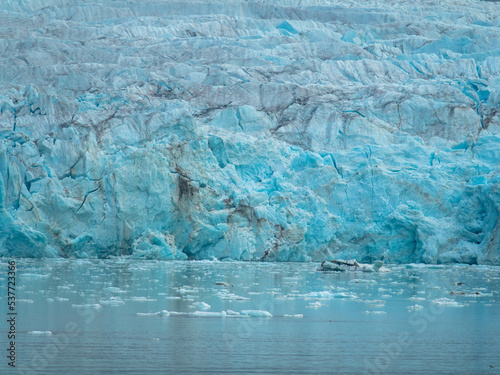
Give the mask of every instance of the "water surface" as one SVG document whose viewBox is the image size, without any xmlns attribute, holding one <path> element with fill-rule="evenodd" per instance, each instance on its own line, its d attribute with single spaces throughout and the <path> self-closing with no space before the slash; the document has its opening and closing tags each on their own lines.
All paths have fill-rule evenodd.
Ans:
<svg viewBox="0 0 500 375">
<path fill-rule="evenodd" d="M 17 369 L 23 369 L 25 374 L 307 374 L 352 374 L 371 373 L 394 374 L 491 374 L 500 372 L 500 267 L 452 266 L 441 267 L 403 266 L 391 267 L 392 273 L 320 273 L 314 263 L 288 264 L 234 262 L 184 262 L 136 261 L 119 260 L 17 260 Z M 0 301 L 3 317 L 7 317 L 6 278 L 2 272 Z M 3 350 L 8 348 L 6 326 L 1 324 L 0 340 Z M 0 365 L 0 373 L 18 373 L 9 369 L 5 358 Z M 4 259 L 0 267 L 6 270 L 7 265 Z"/>
</svg>

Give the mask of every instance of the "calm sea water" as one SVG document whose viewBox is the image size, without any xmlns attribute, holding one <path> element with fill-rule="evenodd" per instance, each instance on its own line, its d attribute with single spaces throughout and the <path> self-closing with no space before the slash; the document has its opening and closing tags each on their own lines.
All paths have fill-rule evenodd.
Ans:
<svg viewBox="0 0 500 375">
<path fill-rule="evenodd" d="M 66 260 L 17 260 L 16 370 L 11 369 L 4 354 L 0 360 L 0 374 L 325 374 L 500 374 L 500 267 L 458 266 L 434 267 L 404 266 L 392 267 L 390 273 L 325 273 L 317 270 L 318 264 L 281 264 L 234 262 L 172 262 L 113 260 L 98 261 Z M 6 272 L 2 272 L 0 283 L 1 326 L 0 341 L 2 352 L 8 353 Z M 7 270 L 7 259 L 1 262 L 2 271 Z"/>
</svg>

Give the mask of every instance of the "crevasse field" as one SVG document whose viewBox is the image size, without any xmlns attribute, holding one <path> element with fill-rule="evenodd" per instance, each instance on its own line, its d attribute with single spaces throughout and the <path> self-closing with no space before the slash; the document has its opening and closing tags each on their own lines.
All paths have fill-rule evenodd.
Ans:
<svg viewBox="0 0 500 375">
<path fill-rule="evenodd" d="M 327 257 L 354 258 L 363 261 L 490 264 L 500 263 L 500 110 L 500 3 L 487 1 L 342 1 L 310 0 L 181 2 L 145 0 L 129 2 L 105 0 L 3 0 L 0 5 L 0 196 L 0 256 L 101 258 L 116 255 L 153 259 L 214 259 L 294 261 L 322 260 Z"/>
</svg>

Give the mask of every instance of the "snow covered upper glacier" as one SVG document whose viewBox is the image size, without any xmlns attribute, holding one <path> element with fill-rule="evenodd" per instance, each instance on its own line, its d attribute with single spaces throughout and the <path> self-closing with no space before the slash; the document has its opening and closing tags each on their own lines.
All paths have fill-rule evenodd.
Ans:
<svg viewBox="0 0 500 375">
<path fill-rule="evenodd" d="M 0 256 L 105 257 L 111 255 L 166 259 L 226 259 L 292 261 L 322 260 L 328 257 L 353 258 L 364 261 L 447 263 L 454 262 L 500 264 L 500 3 L 480 0 L 411 1 L 303 0 L 254 0 L 179 1 L 157 0 L 2 0 L 0 7 Z"/>
</svg>

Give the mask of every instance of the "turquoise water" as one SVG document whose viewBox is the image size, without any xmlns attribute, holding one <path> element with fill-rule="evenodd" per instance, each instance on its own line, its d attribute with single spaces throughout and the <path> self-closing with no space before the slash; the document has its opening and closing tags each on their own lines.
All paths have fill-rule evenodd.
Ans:
<svg viewBox="0 0 500 375">
<path fill-rule="evenodd" d="M 16 370 L 9 369 L 5 355 L 0 362 L 0 373 L 49 374 L 369 374 L 500 374 L 500 267 L 466 266 L 427 267 L 405 266 L 391 267 L 392 272 L 372 274 L 354 273 L 326 273 L 317 271 L 318 265 L 310 263 L 288 264 L 231 262 L 173 262 L 114 260 L 95 261 L 69 260 L 17 260 Z M 2 273 L 0 301 L 3 322 L 7 316 L 6 273 Z M 6 325 L 2 323 L 0 335 L 2 350 L 8 349 Z M 1 266 L 6 271 L 7 263 L 3 259 Z"/>
</svg>

